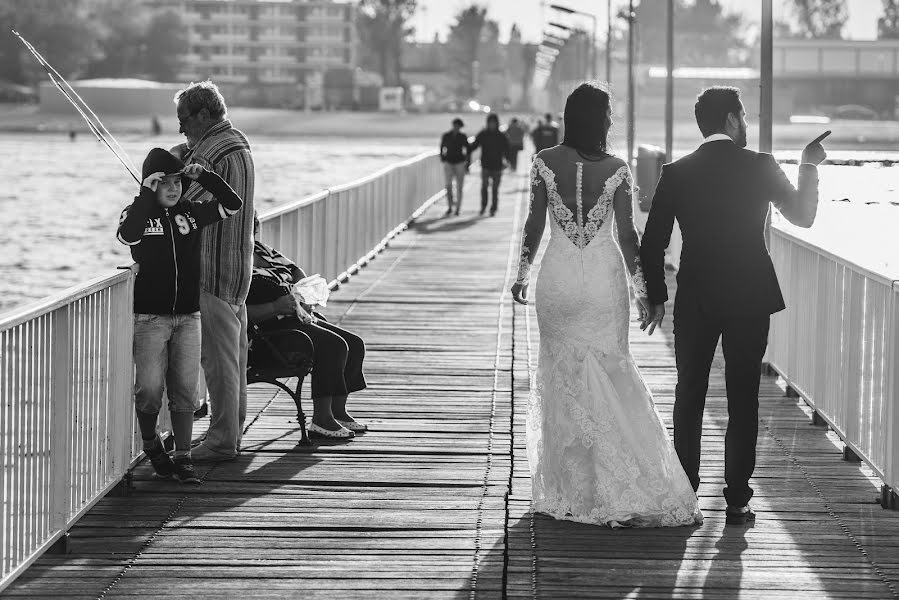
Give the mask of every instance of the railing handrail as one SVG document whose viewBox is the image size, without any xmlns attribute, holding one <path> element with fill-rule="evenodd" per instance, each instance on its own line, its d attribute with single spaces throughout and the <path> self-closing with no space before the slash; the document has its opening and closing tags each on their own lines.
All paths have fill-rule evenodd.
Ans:
<svg viewBox="0 0 899 600">
<path fill-rule="evenodd" d="M 781 227 L 777 223 L 773 223 L 771 229 L 776 231 L 778 235 L 789 238 L 791 242 L 795 243 L 837 262 L 865 276 L 881 283 L 888 284 L 899 280 L 891 276 L 860 264 L 856 261 L 837 254 L 802 238 Z"/>
<path fill-rule="evenodd" d="M 403 161 L 386 166 L 375 172 L 347 183 L 327 188 L 309 196 L 282 204 L 265 212 L 260 212 L 260 219 L 266 219 L 281 215 L 310 204 L 324 200 L 331 194 L 345 191 L 356 188 L 382 177 L 390 172 L 438 154 L 436 150 L 423 152 Z"/>
<path fill-rule="evenodd" d="M 27 321 L 51 312 L 117 283 L 124 282 L 135 265 L 120 267 L 115 270 L 99 275 L 80 284 L 75 285 L 33 302 L 13 309 L 9 312 L 0 316 L 0 332 L 7 330 Z"/>
</svg>

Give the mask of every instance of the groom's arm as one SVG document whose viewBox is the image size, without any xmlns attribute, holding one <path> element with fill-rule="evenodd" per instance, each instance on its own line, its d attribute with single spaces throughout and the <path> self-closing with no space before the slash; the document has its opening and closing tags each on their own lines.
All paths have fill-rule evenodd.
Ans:
<svg viewBox="0 0 899 600">
<path fill-rule="evenodd" d="M 654 305 L 664 304 L 668 299 L 668 294 L 664 271 L 664 253 L 669 244 L 675 218 L 675 191 L 672 179 L 670 165 L 664 165 L 653 198 L 640 249 L 640 255 L 650 303 Z"/>
<path fill-rule="evenodd" d="M 799 166 L 798 189 L 794 187 L 771 154 L 764 153 L 759 156 L 763 160 L 764 176 L 763 181 L 769 182 L 770 188 L 770 194 L 769 198 L 776 208 L 793 224 L 805 228 L 811 227 L 816 217 L 818 202 L 818 175 L 816 166 L 809 163 L 804 163 Z"/>
</svg>

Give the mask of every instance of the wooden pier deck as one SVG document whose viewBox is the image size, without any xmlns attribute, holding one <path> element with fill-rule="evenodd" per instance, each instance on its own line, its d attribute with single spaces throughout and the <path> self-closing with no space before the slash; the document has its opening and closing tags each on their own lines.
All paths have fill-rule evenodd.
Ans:
<svg viewBox="0 0 899 600">
<path fill-rule="evenodd" d="M 244 453 L 235 461 L 201 469 L 203 485 L 191 487 L 150 479 L 147 466 L 139 467 L 130 496 L 105 498 L 71 530 L 67 555 L 45 555 L 3 593 L 3 597 L 60 598 L 170 597 L 175 598 L 711 598 L 896 598 L 899 581 L 899 516 L 876 505 L 877 483 L 859 464 L 842 461 L 840 448 L 826 428 L 812 426 L 799 401 L 786 397 L 773 378 L 764 378 L 754 506 L 760 514 L 755 527 L 724 527 L 723 472 L 724 381 L 720 361 L 712 376 L 706 414 L 701 505 L 706 517 L 704 526 L 661 530 L 617 530 L 555 521 L 530 512 L 530 488 L 524 443 L 524 420 L 530 373 L 536 366 L 538 335 L 533 309 L 514 306 L 507 295 L 527 189 L 523 176 L 506 176 L 499 217 L 477 218 L 477 182 L 469 179 L 464 216 L 442 219 L 443 206 L 436 206 L 334 296 L 325 313 L 366 338 L 368 390 L 352 396 L 350 410 L 372 430 L 350 442 L 319 445 L 311 450 L 295 448 L 299 434 L 291 399 L 264 384 L 252 386 Z M 631 347 L 669 425 L 675 379 L 670 320 L 660 335 L 647 338 L 634 326 Z"/>
</svg>

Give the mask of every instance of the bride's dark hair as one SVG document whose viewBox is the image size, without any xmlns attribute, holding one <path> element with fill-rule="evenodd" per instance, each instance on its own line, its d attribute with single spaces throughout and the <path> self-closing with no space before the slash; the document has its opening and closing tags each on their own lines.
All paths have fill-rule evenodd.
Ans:
<svg viewBox="0 0 899 600">
<path fill-rule="evenodd" d="M 597 82 L 583 82 L 567 98 L 564 113 L 564 136 L 562 144 L 577 150 L 580 154 L 593 155 L 607 154 L 608 123 L 607 114 L 611 102 L 610 95 L 606 87 Z"/>
</svg>

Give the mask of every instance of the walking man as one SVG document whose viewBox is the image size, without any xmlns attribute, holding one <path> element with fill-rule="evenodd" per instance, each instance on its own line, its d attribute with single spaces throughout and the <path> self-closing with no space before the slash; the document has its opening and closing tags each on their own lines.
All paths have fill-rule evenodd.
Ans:
<svg viewBox="0 0 899 600">
<path fill-rule="evenodd" d="M 464 124 L 460 117 L 452 120 L 452 129 L 442 135 L 440 146 L 440 158 L 444 168 L 448 208 L 445 215 L 453 213 L 454 198 L 453 193 L 453 180 L 456 183 L 455 215 L 459 215 L 463 193 L 464 179 L 470 164 L 470 148 L 467 137 L 462 131 Z"/>
<path fill-rule="evenodd" d="M 746 524 L 756 518 L 748 503 L 754 493 L 749 483 L 755 467 L 759 417 L 760 366 L 766 348 L 771 315 L 786 308 L 765 240 L 764 231 L 770 203 L 790 222 L 806 229 L 814 223 L 818 202 L 818 166 L 827 155 L 820 143 L 829 132 L 812 141 L 802 152 L 797 191 L 770 154 L 746 150 L 746 119 L 738 88 L 719 86 L 704 90 L 695 103 L 695 118 L 705 141 L 694 152 L 662 168 L 642 242 L 641 255 L 652 313 L 649 333 L 662 321 L 668 296 L 664 273 L 664 252 L 669 243 L 674 221 L 679 223 L 684 239 L 674 305 L 674 342 L 677 379 L 673 419 L 675 449 L 695 492 L 699 488 L 702 422 L 711 366 L 720 337 L 724 353 L 728 417 L 724 448 L 726 524 Z"/>
<path fill-rule="evenodd" d="M 486 128 L 479 132 L 470 148 L 471 153 L 480 148 L 481 176 L 481 203 L 480 216 L 485 213 L 488 201 L 488 187 L 492 188 L 492 201 L 490 211 L 490 216 L 495 216 L 498 206 L 498 193 L 505 162 L 509 156 L 509 141 L 507 137 L 499 128 L 499 117 L 492 113 L 487 116 L 486 123 Z"/>
<path fill-rule="evenodd" d="M 225 101 L 217 86 L 209 81 L 191 84 L 175 95 L 180 129 L 188 141 L 172 149 L 186 163 L 195 163 L 219 174 L 243 201 L 242 208 L 230 218 L 202 229 L 200 277 L 200 304 L 202 333 L 201 362 L 205 374 L 212 414 L 205 441 L 191 452 L 195 462 L 230 460 L 238 455 L 246 413 L 247 321 L 245 301 L 248 293 L 253 263 L 254 165 L 249 143 L 243 133 L 234 128 L 228 119 Z M 190 186 L 184 194 L 187 201 L 212 201 L 211 195 L 199 186 Z"/>
</svg>

